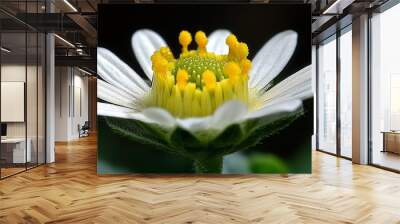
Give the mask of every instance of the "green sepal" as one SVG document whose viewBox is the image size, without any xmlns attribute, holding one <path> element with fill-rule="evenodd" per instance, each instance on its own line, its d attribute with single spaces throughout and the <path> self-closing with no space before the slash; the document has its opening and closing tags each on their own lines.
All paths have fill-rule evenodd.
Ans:
<svg viewBox="0 0 400 224">
<path fill-rule="evenodd" d="M 223 156 L 242 150 L 245 150 L 258 144 L 263 140 L 288 126 L 296 119 L 303 114 L 302 108 L 292 112 L 281 112 L 281 113 L 248 120 L 228 126 L 223 130 L 206 130 L 198 132 L 194 134 L 178 126 L 170 127 L 164 127 L 154 124 L 146 123 L 136 120 L 118 118 L 110 117 L 106 117 L 107 124 L 117 133 L 135 141 L 153 146 L 157 149 L 170 153 L 176 154 L 190 159 L 194 161 L 196 172 L 201 173 L 221 173 L 222 161 Z M 220 161 L 219 165 L 216 161 Z"/>
</svg>

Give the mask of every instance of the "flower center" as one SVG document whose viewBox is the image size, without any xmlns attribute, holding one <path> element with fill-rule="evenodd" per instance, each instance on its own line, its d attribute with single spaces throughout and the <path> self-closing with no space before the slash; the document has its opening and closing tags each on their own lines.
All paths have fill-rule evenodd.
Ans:
<svg viewBox="0 0 400 224">
<path fill-rule="evenodd" d="M 198 46 L 198 50 L 189 50 L 188 47 L 192 40 L 191 34 L 187 31 L 182 31 L 179 36 L 179 41 L 182 47 L 182 51 L 179 57 L 176 59 L 168 47 L 163 47 L 153 53 L 151 58 L 154 73 L 151 92 L 146 99 L 145 106 L 155 106 L 164 108 L 177 117 L 193 117 L 206 116 L 211 114 L 221 105 L 227 101 L 232 100 L 239 100 L 246 104 L 248 103 L 248 74 L 251 67 L 251 61 L 247 58 L 249 50 L 246 44 L 238 41 L 236 37 L 232 34 L 226 38 L 226 43 L 229 47 L 229 53 L 226 55 L 218 55 L 211 52 L 207 52 L 206 47 L 208 40 L 204 32 L 198 31 L 195 35 L 195 40 Z"/>
<path fill-rule="evenodd" d="M 177 59 L 175 67 L 172 73 L 176 78 L 177 70 L 186 70 L 188 73 L 190 82 L 196 83 L 196 86 L 202 88 L 202 81 L 201 83 L 202 74 L 207 70 L 212 71 L 216 77 L 217 81 L 220 81 L 224 79 L 223 69 L 224 65 L 224 61 L 220 59 L 216 59 L 215 56 L 205 56 L 193 55 L 195 56 L 186 57 Z"/>
</svg>

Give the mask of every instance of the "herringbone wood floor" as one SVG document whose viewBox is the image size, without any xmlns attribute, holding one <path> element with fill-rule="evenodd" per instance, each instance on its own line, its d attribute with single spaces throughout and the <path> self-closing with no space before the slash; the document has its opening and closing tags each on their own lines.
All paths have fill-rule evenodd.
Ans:
<svg viewBox="0 0 400 224">
<path fill-rule="evenodd" d="M 313 153 L 313 175 L 291 175 L 284 177 L 277 175 L 252 176 L 206 177 L 189 176 L 185 177 L 133 176 L 112 176 L 100 177 L 96 175 L 96 139 L 92 137 L 67 144 L 58 144 L 56 152 L 57 163 L 40 167 L 10 178 L 0 181 L 0 223 L 169 223 L 173 224 L 182 223 L 331 223 L 400 223 L 400 175 L 375 168 L 366 166 L 353 165 L 348 161 L 317 152 Z"/>
</svg>

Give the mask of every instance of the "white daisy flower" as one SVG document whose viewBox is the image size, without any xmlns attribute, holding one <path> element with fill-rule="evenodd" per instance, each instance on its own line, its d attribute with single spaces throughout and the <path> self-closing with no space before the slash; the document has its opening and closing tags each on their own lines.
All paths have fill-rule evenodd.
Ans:
<svg viewBox="0 0 400 224">
<path fill-rule="evenodd" d="M 248 59 L 249 50 L 246 44 L 238 41 L 236 37 L 227 30 L 215 30 L 208 38 L 203 31 L 197 31 L 194 39 L 198 46 L 197 50 L 189 50 L 188 46 L 193 41 L 190 32 L 182 31 L 179 35 L 179 42 L 183 48 L 178 58 L 174 56 L 161 36 L 152 30 L 144 29 L 135 32 L 132 37 L 132 45 L 134 53 L 148 80 L 144 80 L 132 69 L 109 50 L 99 47 L 97 51 L 97 61 L 98 73 L 103 80 L 98 79 L 98 98 L 108 103 L 98 102 L 98 115 L 104 116 L 112 129 L 142 143 L 150 144 L 160 149 L 192 159 L 197 172 L 221 172 L 223 156 L 255 145 L 264 138 L 285 127 L 294 119 L 302 113 L 302 100 L 312 96 L 311 79 L 311 66 L 306 67 L 273 86 L 271 82 L 285 67 L 295 50 L 297 43 L 297 33 L 293 31 L 284 31 L 271 38 L 261 49 L 252 60 Z"/>
</svg>

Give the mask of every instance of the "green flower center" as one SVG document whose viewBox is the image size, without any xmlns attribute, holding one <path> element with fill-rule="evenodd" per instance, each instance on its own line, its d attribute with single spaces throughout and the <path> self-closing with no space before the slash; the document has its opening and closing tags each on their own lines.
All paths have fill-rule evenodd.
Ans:
<svg viewBox="0 0 400 224">
<path fill-rule="evenodd" d="M 176 76 L 179 69 L 186 70 L 188 73 L 189 78 L 188 79 L 189 82 L 196 83 L 196 88 L 202 88 L 202 74 L 207 70 L 212 71 L 216 77 L 216 81 L 220 81 L 226 78 L 225 77 L 223 70 L 226 60 L 219 60 L 214 57 L 202 57 L 198 55 L 177 59 L 175 67 L 172 72 L 172 75 Z"/>
</svg>

